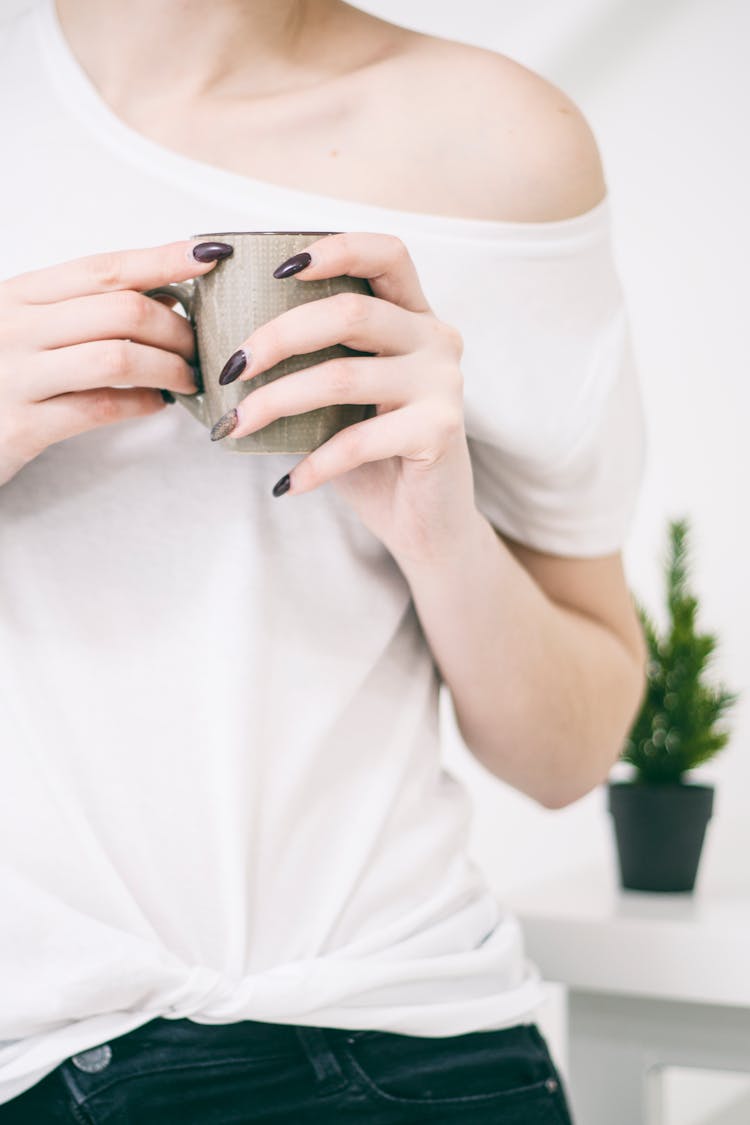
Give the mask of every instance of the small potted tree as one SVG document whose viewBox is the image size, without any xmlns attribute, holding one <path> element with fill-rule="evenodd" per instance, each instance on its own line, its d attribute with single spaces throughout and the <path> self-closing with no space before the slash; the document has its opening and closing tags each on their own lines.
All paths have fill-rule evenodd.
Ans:
<svg viewBox="0 0 750 1125">
<path fill-rule="evenodd" d="M 664 892 L 693 891 L 706 829 L 713 810 L 714 786 L 695 783 L 685 774 L 714 757 L 726 744 L 730 734 L 717 726 L 724 713 L 736 702 L 738 695 L 706 682 L 706 671 L 718 640 L 711 634 L 696 632 L 697 598 L 688 591 L 687 543 L 688 523 L 686 519 L 669 522 L 670 549 L 666 564 L 668 627 L 661 636 L 645 608 L 635 599 L 648 647 L 647 686 L 643 704 L 626 741 L 621 758 L 635 769 L 631 780 L 608 782 L 608 801 L 614 824 L 622 888 Z"/>
</svg>

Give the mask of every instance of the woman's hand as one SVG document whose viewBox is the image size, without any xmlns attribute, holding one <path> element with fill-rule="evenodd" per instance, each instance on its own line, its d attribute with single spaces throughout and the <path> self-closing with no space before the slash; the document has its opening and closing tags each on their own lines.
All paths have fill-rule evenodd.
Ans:
<svg viewBox="0 0 750 1125">
<path fill-rule="evenodd" d="M 368 279 L 374 296 L 344 293 L 294 307 L 256 330 L 226 362 L 221 381 L 249 380 L 289 356 L 311 352 L 339 343 L 375 355 L 337 358 L 287 375 L 257 388 L 213 427 L 212 438 L 241 437 L 281 418 L 335 403 L 376 404 L 376 415 L 344 428 L 306 456 L 275 486 L 274 495 L 305 493 L 328 481 L 398 560 L 423 561 L 452 548 L 476 518 L 471 467 L 464 426 L 461 357 L 463 346 L 459 331 L 435 318 L 423 293 L 413 261 L 403 243 L 395 237 L 368 233 L 343 233 L 324 237 L 276 269 L 275 277 L 297 276 L 304 281 L 347 274 Z"/>
<path fill-rule="evenodd" d="M 166 406 L 160 388 L 190 394 L 197 390 L 190 365 L 194 355 L 194 335 L 185 318 L 139 291 L 207 273 L 219 259 L 231 253 L 231 247 L 217 243 L 178 241 L 159 247 L 94 255 L 18 275 L 0 283 L 0 485 L 4 484 L 26 464 L 52 444 L 79 433 L 122 420 L 156 412 Z"/>
</svg>

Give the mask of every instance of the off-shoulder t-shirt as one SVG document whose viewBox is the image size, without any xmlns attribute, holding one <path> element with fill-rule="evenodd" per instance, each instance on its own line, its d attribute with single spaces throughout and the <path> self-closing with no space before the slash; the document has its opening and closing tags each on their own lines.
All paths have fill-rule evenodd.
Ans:
<svg viewBox="0 0 750 1125">
<path fill-rule="evenodd" d="M 441 764 L 438 710 L 440 682 L 404 576 L 392 556 L 327 484 L 287 501 L 272 498 L 272 485 L 301 455 L 241 456 L 208 441 L 205 429 L 180 405 L 54 443 L 0 489 L 0 1103 L 30 1087 L 65 1058 L 160 1016 L 212 1024 L 247 1019 L 440 1036 L 506 1026 L 532 1018 L 542 995 L 538 972 L 525 956 L 520 928 L 466 852 L 472 805 L 461 782 Z M 208 230 L 357 230 L 395 233 L 407 243 L 435 315 L 459 328 L 464 340 L 465 419 L 478 508 L 498 530 L 540 550 L 570 556 L 603 556 L 624 546 L 645 461 L 645 429 L 624 301 L 612 254 L 610 199 L 569 220 L 529 223 L 481 221 L 401 211 L 276 186 L 187 158 L 146 139 L 119 121 L 100 98 L 65 41 L 50 0 L 0 30 L 0 142 L 6 155 L 0 186 L 0 278 L 103 250 L 154 245 Z"/>
</svg>

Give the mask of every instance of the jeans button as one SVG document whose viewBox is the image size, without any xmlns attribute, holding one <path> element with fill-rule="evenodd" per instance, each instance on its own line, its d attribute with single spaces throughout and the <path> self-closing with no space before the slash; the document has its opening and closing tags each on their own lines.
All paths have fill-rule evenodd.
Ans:
<svg viewBox="0 0 750 1125">
<path fill-rule="evenodd" d="M 545 1085 L 548 1092 L 553 1093 L 557 1091 L 559 1085 L 556 1079 L 552 1078 L 548 1078 L 545 1082 Z"/>
<path fill-rule="evenodd" d="M 89 1073 L 95 1073 L 102 1070 L 108 1066 L 112 1057 L 112 1049 L 107 1043 L 90 1049 L 75 1055 L 70 1058 L 73 1063 L 79 1070 Z"/>
</svg>

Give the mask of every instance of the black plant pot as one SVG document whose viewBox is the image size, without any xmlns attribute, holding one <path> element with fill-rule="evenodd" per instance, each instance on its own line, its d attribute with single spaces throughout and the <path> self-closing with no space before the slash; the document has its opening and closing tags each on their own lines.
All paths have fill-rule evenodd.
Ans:
<svg viewBox="0 0 750 1125">
<path fill-rule="evenodd" d="M 621 886 L 626 889 L 660 892 L 676 892 L 693 891 L 707 825 L 713 810 L 714 787 L 689 783 L 652 784 L 640 782 L 608 782 L 609 810 L 613 817 L 619 861 Z"/>
</svg>

